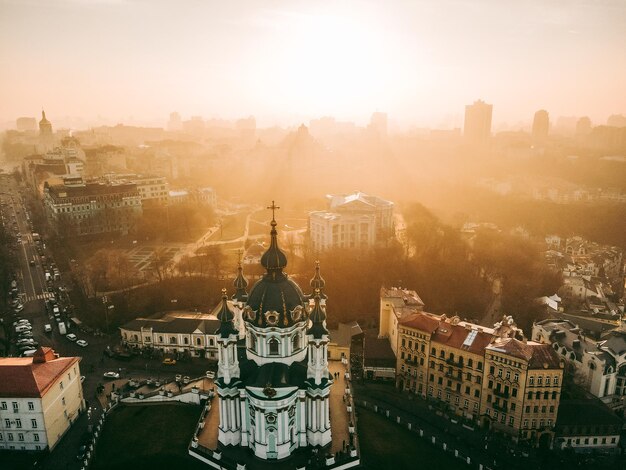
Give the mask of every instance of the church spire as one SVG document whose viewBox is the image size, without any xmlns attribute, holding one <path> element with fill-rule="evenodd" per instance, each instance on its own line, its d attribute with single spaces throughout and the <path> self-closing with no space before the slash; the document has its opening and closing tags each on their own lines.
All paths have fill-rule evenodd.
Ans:
<svg viewBox="0 0 626 470">
<path fill-rule="evenodd" d="M 240 302 L 244 302 L 247 300 L 248 296 L 246 289 L 248 285 L 248 281 L 243 274 L 243 271 L 241 259 L 241 252 L 239 252 L 238 268 L 237 269 L 238 273 L 233 283 L 236 290 L 235 294 L 231 298 Z"/>
<path fill-rule="evenodd" d="M 315 262 L 315 273 L 314 277 L 310 281 L 310 285 L 314 293 L 319 290 L 321 299 L 325 299 L 328 297 L 324 294 L 323 290 L 325 286 L 325 280 L 321 277 L 320 270 L 320 264 L 319 260 Z"/>
<path fill-rule="evenodd" d="M 261 264 L 274 279 L 277 274 L 282 274 L 282 270 L 287 264 L 287 260 L 286 255 L 282 252 L 278 246 L 275 215 L 275 210 L 280 208 L 272 200 L 272 205 L 267 207 L 272 210 L 272 217 L 271 226 L 272 228 L 270 232 L 271 238 L 270 245 L 268 249 L 261 258 Z"/>
<path fill-rule="evenodd" d="M 312 325 L 307 332 L 308 334 L 312 334 L 314 338 L 320 338 L 324 335 L 328 335 L 328 332 L 326 328 L 326 315 L 325 310 L 321 303 L 320 289 L 316 287 L 314 301 L 314 306 L 311 312 L 309 317 L 312 323 Z"/>
<path fill-rule="evenodd" d="M 220 326 L 217 332 L 222 337 L 226 338 L 232 334 L 236 334 L 238 333 L 234 326 L 233 320 L 235 316 L 233 312 L 228 305 L 228 298 L 226 288 L 222 288 L 222 304 L 220 309 L 217 315 L 217 319 L 220 320 Z"/>
</svg>

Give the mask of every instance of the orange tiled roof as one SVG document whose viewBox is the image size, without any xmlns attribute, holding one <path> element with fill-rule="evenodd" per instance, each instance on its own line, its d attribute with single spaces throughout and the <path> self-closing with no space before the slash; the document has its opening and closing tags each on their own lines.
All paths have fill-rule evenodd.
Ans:
<svg viewBox="0 0 626 470">
<path fill-rule="evenodd" d="M 53 351 L 49 348 L 40 348 L 36 357 L 0 358 L 0 397 L 11 398 L 31 398 L 43 397 L 58 378 L 79 361 L 79 357 L 71 357 L 55 358 Z"/>
<path fill-rule="evenodd" d="M 561 361 L 558 355 L 550 345 L 531 341 L 525 342 L 512 338 L 505 338 L 497 341 L 491 345 L 489 349 L 505 353 L 512 356 L 522 359 L 528 362 L 529 368 L 536 369 L 543 369 L 545 364 L 550 369 L 560 368 Z"/>
<path fill-rule="evenodd" d="M 447 322 L 440 322 L 439 326 L 431 338 L 431 341 L 475 354 L 482 355 L 486 347 L 490 344 L 495 335 L 484 331 L 480 331 L 476 328 L 469 329 L 462 325 L 453 325 Z M 470 335 L 475 337 L 467 343 L 465 341 L 470 339 Z"/>
<path fill-rule="evenodd" d="M 426 315 L 422 313 L 414 313 L 399 321 L 400 325 L 411 328 L 414 328 L 419 330 L 425 332 L 432 334 L 437 328 L 439 324 L 438 320 L 432 317 Z"/>
</svg>

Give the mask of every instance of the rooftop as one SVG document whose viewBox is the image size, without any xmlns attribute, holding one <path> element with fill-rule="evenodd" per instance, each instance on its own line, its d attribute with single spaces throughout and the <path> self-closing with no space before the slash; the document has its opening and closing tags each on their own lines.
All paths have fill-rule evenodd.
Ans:
<svg viewBox="0 0 626 470">
<path fill-rule="evenodd" d="M 603 404 L 595 400 L 562 400 L 559 406 L 557 422 L 557 427 L 566 426 L 581 425 L 585 426 L 604 425 L 621 426 L 622 420 Z"/>
<path fill-rule="evenodd" d="M 138 331 L 142 329 L 151 329 L 155 332 L 174 333 L 190 334 L 198 331 L 203 334 L 215 334 L 221 323 L 214 314 L 185 311 L 172 311 L 158 314 L 150 318 L 138 318 L 127 323 L 120 328 L 125 330 Z M 232 302 L 228 300 L 230 306 L 232 306 Z M 222 307 L 220 303 L 216 308 Z"/>
<path fill-rule="evenodd" d="M 43 397 L 54 383 L 70 368 L 79 361 L 79 357 L 57 357 L 53 350 L 47 347 L 40 347 L 33 357 L 8 358 L 0 358 L 0 397 L 11 398 L 31 398 Z"/>
<path fill-rule="evenodd" d="M 552 345 L 530 341 L 525 342 L 514 338 L 497 339 L 497 340 L 486 348 L 488 350 L 505 353 L 512 356 L 527 361 L 530 369 L 557 369 L 561 368 L 561 359 L 551 346 Z"/>
</svg>

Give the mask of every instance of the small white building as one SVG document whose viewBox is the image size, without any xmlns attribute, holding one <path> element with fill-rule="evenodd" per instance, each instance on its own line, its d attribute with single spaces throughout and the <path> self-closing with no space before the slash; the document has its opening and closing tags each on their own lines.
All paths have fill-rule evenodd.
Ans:
<svg viewBox="0 0 626 470">
<path fill-rule="evenodd" d="M 556 434 L 555 445 L 560 449 L 570 449 L 578 453 L 618 453 L 622 420 L 609 409 L 597 401 L 589 400 L 567 400 L 560 403 L 556 427 Z"/>
<path fill-rule="evenodd" d="M 120 332 L 122 343 L 132 348 L 141 349 L 155 349 L 165 353 L 187 353 L 193 357 L 202 357 L 217 360 L 217 339 L 216 332 L 219 327 L 219 322 L 213 314 L 184 311 L 172 311 L 164 314 L 158 318 L 138 318 L 120 327 Z"/>
<path fill-rule="evenodd" d="M 40 347 L 32 357 L 8 358 L 0 358 L 0 449 L 33 451 L 52 450 L 85 408 L 78 357 L 59 357 L 51 348 Z"/>
</svg>

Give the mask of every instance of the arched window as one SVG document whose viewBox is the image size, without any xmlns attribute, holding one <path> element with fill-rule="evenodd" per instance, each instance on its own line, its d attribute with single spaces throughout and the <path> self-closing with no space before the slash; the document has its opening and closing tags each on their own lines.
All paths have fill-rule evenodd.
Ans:
<svg viewBox="0 0 626 470">
<path fill-rule="evenodd" d="M 292 339 L 292 349 L 294 352 L 298 350 L 300 347 L 300 338 L 298 334 L 295 334 L 293 338 Z"/>
<path fill-rule="evenodd" d="M 133 341 L 137 342 L 138 340 L 138 336 L 139 335 L 135 334 L 133 336 Z"/>
<path fill-rule="evenodd" d="M 201 338 L 197 337 L 199 338 L 196 338 L 196 345 L 200 346 L 201 344 Z"/>
<path fill-rule="evenodd" d="M 252 333 L 250 336 L 250 349 L 255 352 L 256 352 L 257 348 L 257 342 L 256 335 L 255 337 Z"/>
<path fill-rule="evenodd" d="M 187 337 L 184 337 L 184 343 L 186 346 L 189 342 L 189 341 Z"/>
<path fill-rule="evenodd" d="M 589 369 L 591 370 L 595 370 L 596 368 L 595 364 L 593 362 L 589 362 Z"/>
<path fill-rule="evenodd" d="M 279 341 L 275 338 L 271 338 L 268 343 L 269 343 L 269 354 L 272 355 L 278 355 L 279 353 Z"/>
</svg>

